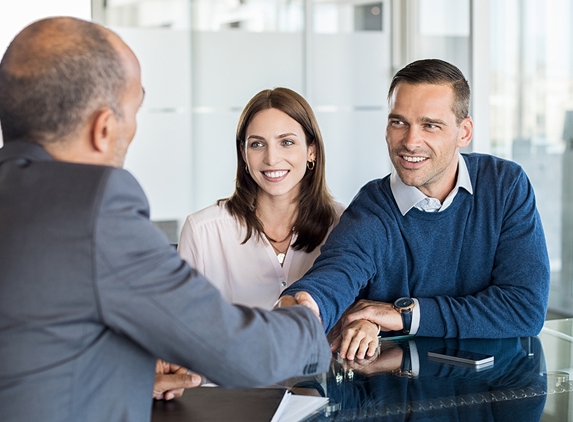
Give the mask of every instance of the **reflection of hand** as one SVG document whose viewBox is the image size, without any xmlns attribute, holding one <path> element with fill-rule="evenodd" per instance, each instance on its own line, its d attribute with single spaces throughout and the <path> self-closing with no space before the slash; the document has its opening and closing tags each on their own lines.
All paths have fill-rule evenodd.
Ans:
<svg viewBox="0 0 573 422">
<path fill-rule="evenodd" d="M 367 356 L 370 357 L 374 356 L 378 343 L 378 328 L 376 324 L 366 320 L 358 320 L 345 327 L 342 332 L 334 341 L 331 346 L 331 351 L 335 351 L 339 348 L 339 356 L 344 359 L 354 360 L 354 358 L 363 359 Z"/>
<path fill-rule="evenodd" d="M 153 392 L 153 398 L 156 399 L 172 400 L 174 398 L 181 396 L 186 388 L 191 388 L 199 386 L 201 383 L 201 376 L 197 374 L 189 374 L 187 369 L 178 365 L 172 364 L 158 359 L 156 363 L 156 374 Z"/>
<path fill-rule="evenodd" d="M 393 305 L 389 303 L 366 300 L 360 300 L 346 311 L 341 319 L 343 328 L 348 326 L 355 321 L 363 319 L 371 321 L 379 325 L 381 331 L 399 331 L 403 329 L 403 323 L 400 313 L 394 309 Z"/>
<path fill-rule="evenodd" d="M 310 309 L 321 322 L 320 312 L 319 308 L 317 304 L 310 294 L 306 292 L 297 292 L 294 297 L 292 296 L 284 296 L 280 298 L 275 304 L 274 308 L 286 307 L 298 305 L 304 306 Z"/>
<path fill-rule="evenodd" d="M 402 348 L 394 343 L 385 341 L 381 341 L 380 344 L 379 353 L 374 355 L 373 357 L 361 360 L 347 360 L 341 363 L 346 370 L 350 369 L 367 375 L 390 372 L 401 367 L 404 352 Z"/>
</svg>

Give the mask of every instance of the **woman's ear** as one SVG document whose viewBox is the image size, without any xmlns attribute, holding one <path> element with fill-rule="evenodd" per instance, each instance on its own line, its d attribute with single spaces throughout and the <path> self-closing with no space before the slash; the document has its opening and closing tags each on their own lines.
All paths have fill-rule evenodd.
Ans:
<svg viewBox="0 0 573 422">
<path fill-rule="evenodd" d="M 316 159 L 316 143 L 314 143 L 309 146 L 308 147 L 308 157 L 307 161 L 315 161 Z"/>
</svg>

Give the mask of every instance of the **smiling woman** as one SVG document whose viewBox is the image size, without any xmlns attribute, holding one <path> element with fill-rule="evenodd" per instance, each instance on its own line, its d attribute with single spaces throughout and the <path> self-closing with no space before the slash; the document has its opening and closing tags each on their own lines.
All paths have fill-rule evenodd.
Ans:
<svg viewBox="0 0 573 422">
<path fill-rule="evenodd" d="M 333 201 L 326 185 L 324 147 L 321 134 L 314 113 L 304 98 L 288 88 L 259 91 L 247 104 L 240 118 L 236 135 L 237 167 L 235 190 L 230 198 L 219 200 L 215 205 L 188 216 L 182 230 L 179 246 L 180 255 L 219 288 L 224 298 L 230 302 L 270 309 L 283 290 L 304 275 L 319 254 L 321 246 L 343 212 L 343 206 Z"/>
</svg>

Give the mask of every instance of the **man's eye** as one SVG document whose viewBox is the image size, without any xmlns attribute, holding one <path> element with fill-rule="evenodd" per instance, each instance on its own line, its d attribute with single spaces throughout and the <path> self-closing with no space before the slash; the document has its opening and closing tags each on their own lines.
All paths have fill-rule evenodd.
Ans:
<svg viewBox="0 0 573 422">
<path fill-rule="evenodd" d="M 391 119 L 390 124 L 396 126 L 402 125 L 405 124 L 401 121 L 397 120 L 392 120 Z"/>
</svg>

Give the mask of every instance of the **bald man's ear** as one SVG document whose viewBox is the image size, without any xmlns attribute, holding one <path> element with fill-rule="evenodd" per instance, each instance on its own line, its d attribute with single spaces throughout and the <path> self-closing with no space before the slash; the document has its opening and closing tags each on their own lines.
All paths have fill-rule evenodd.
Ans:
<svg viewBox="0 0 573 422">
<path fill-rule="evenodd" d="M 116 138 L 117 126 L 117 120 L 114 114 L 110 109 L 106 108 L 97 113 L 92 125 L 92 134 L 91 138 L 92 146 L 97 152 L 105 154 L 112 148 Z"/>
</svg>

